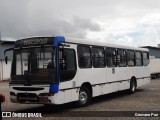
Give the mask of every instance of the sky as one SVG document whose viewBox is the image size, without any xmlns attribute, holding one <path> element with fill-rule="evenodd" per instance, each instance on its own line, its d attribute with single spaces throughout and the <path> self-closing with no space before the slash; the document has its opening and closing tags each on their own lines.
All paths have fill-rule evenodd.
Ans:
<svg viewBox="0 0 160 120">
<path fill-rule="evenodd" d="M 0 24 L 1 40 L 15 40 L 28 37 L 39 36 L 64 36 L 77 38 L 88 39 L 90 40 L 118 44 L 132 46 L 157 46 L 157 44 L 160 44 L 160 0 L 0 0 Z"/>
</svg>

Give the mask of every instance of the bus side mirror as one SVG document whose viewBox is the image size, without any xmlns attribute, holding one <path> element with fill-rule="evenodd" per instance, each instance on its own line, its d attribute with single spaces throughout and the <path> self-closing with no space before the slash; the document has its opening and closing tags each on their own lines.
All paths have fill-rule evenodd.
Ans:
<svg viewBox="0 0 160 120">
<path fill-rule="evenodd" d="M 6 56 L 5 58 L 5 62 L 7 65 L 8 61 L 8 56 Z"/>
<path fill-rule="evenodd" d="M 5 60 L 6 65 L 8 61 L 8 56 L 6 56 L 6 52 L 13 50 L 15 49 L 13 48 L 8 48 L 10 49 L 6 49 L 4 52 Z"/>
</svg>

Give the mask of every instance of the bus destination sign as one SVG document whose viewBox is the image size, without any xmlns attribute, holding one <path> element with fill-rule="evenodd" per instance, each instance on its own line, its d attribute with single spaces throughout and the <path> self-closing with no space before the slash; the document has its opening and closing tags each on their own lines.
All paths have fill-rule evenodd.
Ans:
<svg viewBox="0 0 160 120">
<path fill-rule="evenodd" d="M 34 46 L 49 45 L 53 45 L 54 41 L 54 38 L 52 37 L 37 37 L 33 38 L 30 38 L 19 40 L 16 42 L 15 47 L 23 47 Z"/>
<path fill-rule="evenodd" d="M 26 40 L 23 41 L 24 46 L 28 46 L 41 45 L 47 44 L 48 40 L 47 38 L 40 38 L 38 39 L 37 37 L 36 39 Z"/>
</svg>

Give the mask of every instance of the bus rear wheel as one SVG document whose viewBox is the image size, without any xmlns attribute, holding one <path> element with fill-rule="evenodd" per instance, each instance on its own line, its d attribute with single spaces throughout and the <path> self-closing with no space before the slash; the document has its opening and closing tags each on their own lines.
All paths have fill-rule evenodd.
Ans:
<svg viewBox="0 0 160 120">
<path fill-rule="evenodd" d="M 136 84 L 135 80 L 132 79 L 130 83 L 130 87 L 129 91 L 131 94 L 135 93 L 136 89 Z"/>
<path fill-rule="evenodd" d="M 81 88 L 79 92 L 79 100 L 77 102 L 78 107 L 83 107 L 88 105 L 91 100 L 91 94 L 90 90 L 86 87 L 81 87 Z"/>
</svg>

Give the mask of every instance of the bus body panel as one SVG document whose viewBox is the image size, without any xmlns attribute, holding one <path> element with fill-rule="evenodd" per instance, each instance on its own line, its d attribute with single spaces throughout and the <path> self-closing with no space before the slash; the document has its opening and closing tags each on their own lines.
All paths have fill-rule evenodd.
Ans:
<svg viewBox="0 0 160 120">
<path fill-rule="evenodd" d="M 92 95 L 93 97 L 110 93 L 128 89 L 130 88 L 130 82 L 132 78 L 135 78 L 137 82 L 137 87 L 139 87 L 146 84 L 150 82 L 150 78 L 149 77 L 150 73 L 149 70 L 149 66 L 141 66 L 127 67 L 129 66 L 123 67 L 119 67 L 118 65 L 115 67 L 109 67 L 107 66 L 103 68 L 95 68 L 94 69 L 93 64 L 91 68 L 80 68 L 79 65 L 77 47 L 79 44 L 83 44 L 90 46 L 91 49 L 92 46 L 101 46 L 104 48 L 109 47 L 126 49 L 143 51 L 149 51 L 146 49 L 136 48 L 109 44 L 107 43 L 103 44 L 103 43 L 87 41 L 79 39 L 67 38 L 66 37 L 65 42 L 59 42 L 64 46 L 59 49 L 72 49 L 75 51 L 76 63 L 76 73 L 73 79 L 72 79 L 65 81 L 60 81 L 59 84 L 59 91 L 52 96 L 43 96 L 48 98 L 48 102 L 44 103 L 45 104 L 51 103 L 52 104 L 61 104 L 79 100 L 79 92 L 81 87 L 84 83 L 88 83 L 91 84 L 92 88 Z M 49 93 L 49 84 L 48 87 L 44 87 L 43 85 L 39 86 L 40 85 L 33 85 L 29 87 L 43 87 L 44 89 L 45 90 L 35 91 L 18 91 L 12 88 L 15 87 L 26 87 L 23 85 L 13 85 L 15 86 L 10 86 L 10 92 L 14 92 L 15 94 L 20 93 L 31 93 L 35 94 L 39 97 L 40 93 Z M 17 100 L 16 96 L 11 95 L 11 99 L 13 99 L 13 102 Z"/>
</svg>

